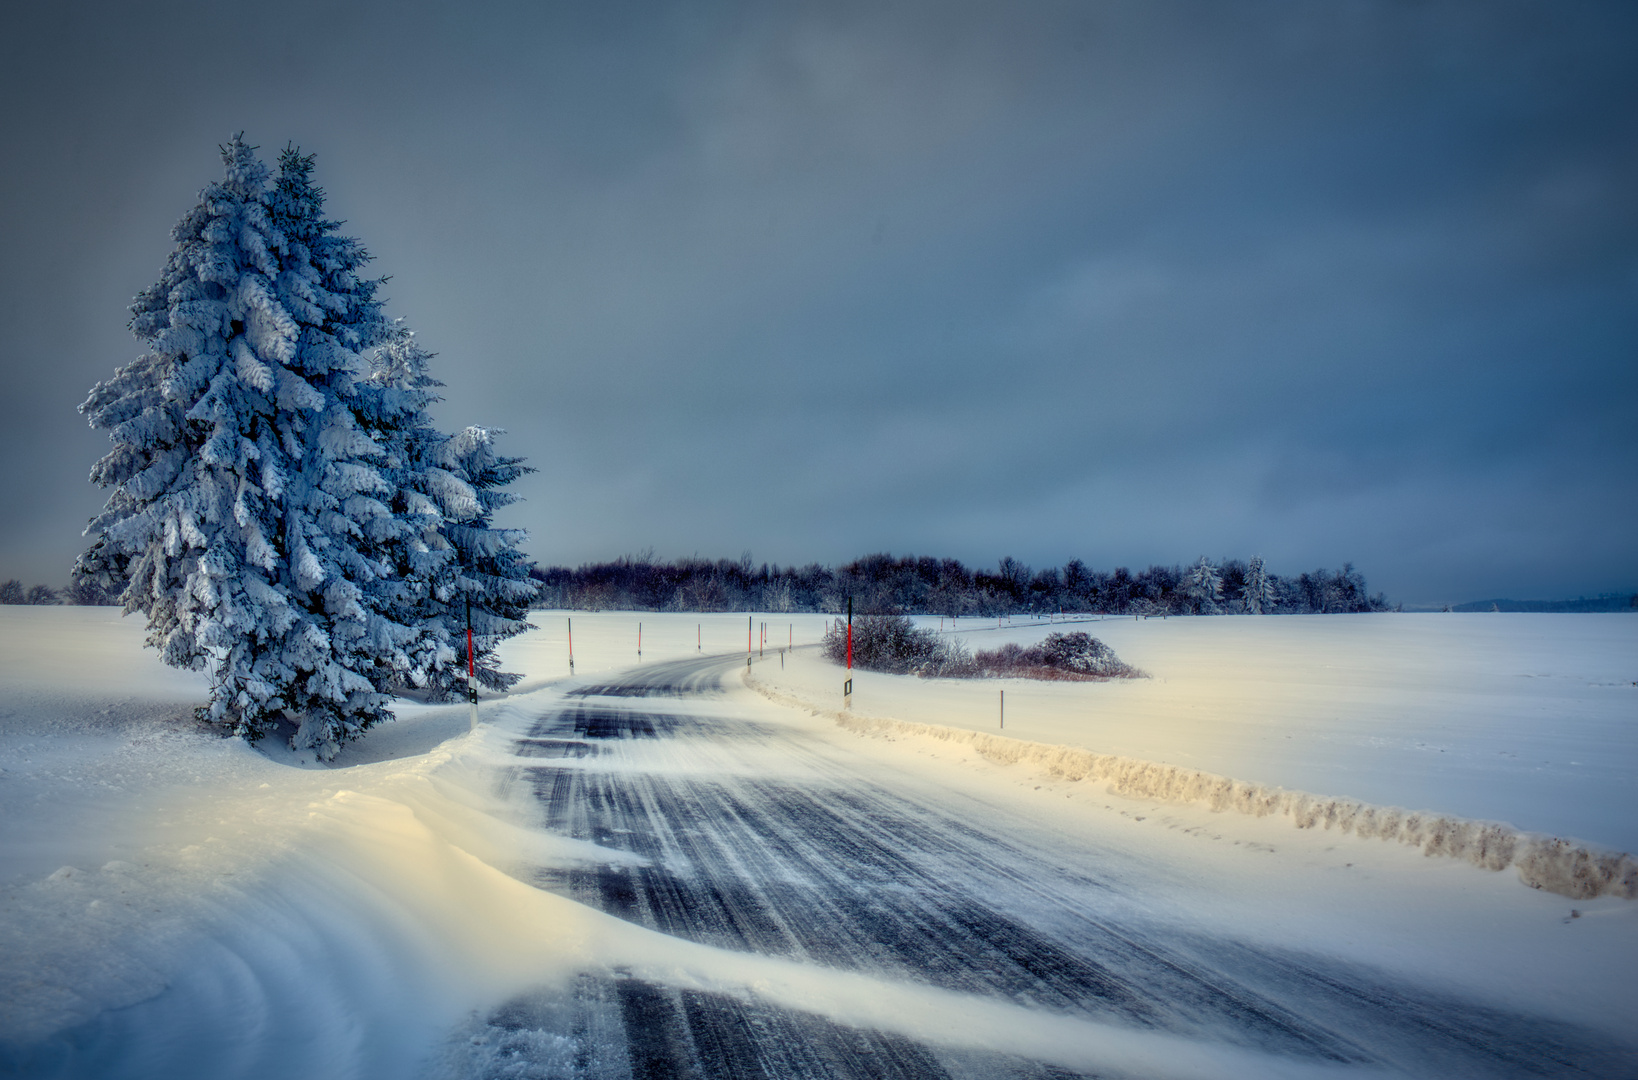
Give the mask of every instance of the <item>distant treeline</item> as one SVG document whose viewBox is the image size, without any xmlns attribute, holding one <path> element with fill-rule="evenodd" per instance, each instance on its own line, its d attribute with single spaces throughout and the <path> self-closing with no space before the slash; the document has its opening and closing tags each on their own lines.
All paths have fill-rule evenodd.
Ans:
<svg viewBox="0 0 1638 1080">
<path fill-rule="evenodd" d="M 80 605 L 85 606 L 114 605 L 118 603 L 117 598 L 88 582 L 80 582 L 65 588 L 57 589 L 43 585 L 24 586 L 18 578 L 0 582 L 0 605 Z"/>
<path fill-rule="evenodd" d="M 1603 594 L 1598 597 L 1559 601 L 1522 601 L 1506 599 L 1487 600 L 1456 605 L 1451 610 L 1458 612 L 1490 612 L 1577 613 L 1638 611 L 1638 594 Z"/>
<path fill-rule="evenodd" d="M 803 566 L 754 565 L 748 555 L 737 561 L 689 558 L 668 562 L 642 555 L 572 568 L 538 566 L 533 574 L 540 583 L 539 607 L 599 610 L 811 612 L 841 613 L 851 595 L 856 613 L 972 616 L 1056 612 L 1131 614 L 1328 613 L 1389 610 L 1383 595 L 1369 595 L 1363 576 L 1348 563 L 1340 570 L 1322 569 L 1287 577 L 1266 572 L 1260 559 L 1201 562 L 1192 566 L 1151 566 L 1136 573 L 1122 566 L 1105 573 L 1074 559 L 1063 567 L 1034 570 L 1009 556 L 993 570 L 973 569 L 954 559 L 875 554 L 833 569 L 816 563 Z"/>
</svg>

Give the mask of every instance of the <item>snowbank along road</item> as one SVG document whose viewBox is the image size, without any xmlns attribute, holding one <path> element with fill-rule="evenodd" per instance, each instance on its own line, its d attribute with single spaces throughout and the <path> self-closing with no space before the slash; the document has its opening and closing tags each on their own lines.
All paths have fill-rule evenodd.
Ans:
<svg viewBox="0 0 1638 1080">
<path fill-rule="evenodd" d="M 1495 1005 L 1361 963 L 1152 916 L 1144 899 L 1154 888 L 1171 889 L 1181 871 L 1174 863 L 1054 831 L 1028 815 L 775 716 L 727 692 L 739 682 L 736 659 L 707 658 L 654 665 L 573 689 L 519 739 L 502 783 L 533 792 L 549 830 L 636 855 L 622 864 L 537 870 L 533 884 L 662 934 L 719 948 L 867 976 L 854 1012 L 867 1022 L 837 1023 L 835 1009 L 807 1009 L 752 992 L 734 993 L 612 972 L 583 974 L 571 990 L 519 996 L 476 1022 L 455 1071 L 493 1076 L 678 1077 L 962 1077 L 1387 1075 L 1638 1077 L 1634 1051 L 1595 1029 Z M 938 1016 L 906 1016 L 899 1007 L 908 986 L 943 1000 L 993 1005 L 997 1017 L 1041 1017 L 1038 1035 L 1021 1022 L 1010 1038 L 941 1037 Z"/>
</svg>

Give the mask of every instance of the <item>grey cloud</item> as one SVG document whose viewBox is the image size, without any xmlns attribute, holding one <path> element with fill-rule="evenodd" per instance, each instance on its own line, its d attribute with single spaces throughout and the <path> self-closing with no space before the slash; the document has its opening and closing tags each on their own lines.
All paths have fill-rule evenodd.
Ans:
<svg viewBox="0 0 1638 1080">
<path fill-rule="evenodd" d="M 1638 78 L 1630 69 L 1638 16 L 1619 4 L 1208 4 L 506 5 L 483 9 L 437 4 L 56 5 L 18 15 L 0 66 L 1 126 L 16 166 L 0 177 L 0 303 L 5 472 L 0 574 L 60 581 L 98 496 L 83 479 L 100 445 L 71 412 L 91 384 L 134 355 L 122 304 L 159 272 L 169 226 L 218 168 L 211 148 L 239 128 L 271 151 L 292 140 L 315 152 L 333 210 L 376 254 L 393 304 L 440 354 L 445 424 L 495 423 L 537 467 L 516 514 L 543 561 L 576 561 L 634 549 L 836 561 L 874 548 L 1113 565 L 1262 552 L 1282 567 L 1354 561 L 1394 597 L 1410 600 L 1632 587 L 1638 296 Z"/>
</svg>

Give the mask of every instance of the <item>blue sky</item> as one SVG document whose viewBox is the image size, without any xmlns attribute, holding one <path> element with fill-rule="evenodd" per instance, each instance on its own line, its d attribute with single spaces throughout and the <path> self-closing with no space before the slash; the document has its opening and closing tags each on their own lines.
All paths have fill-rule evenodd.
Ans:
<svg viewBox="0 0 1638 1080">
<path fill-rule="evenodd" d="M 1496 596 L 1550 597 L 1638 587 L 1638 198 L 1638 8 L 1620 3 L 1431 3 L 720 4 L 71 4 L 13 11 L 0 38 L 0 115 L 9 166 L 0 176 L 0 453 L 0 575 L 61 584 L 101 495 L 84 478 L 106 443 L 73 412 L 91 385 L 136 355 L 124 306 L 163 266 L 170 227 L 221 168 L 215 146 L 239 130 L 269 158 L 288 142 L 314 153 L 331 209 L 374 252 L 392 312 L 416 326 L 448 388 L 441 423 L 498 425 L 536 468 L 510 521 L 529 528 L 537 561 L 566 564 L 638 551 L 832 563 L 876 550 L 1107 567 L 1262 554 L 1282 572 L 1353 561 L 1391 598 L 1415 604 Z"/>
</svg>

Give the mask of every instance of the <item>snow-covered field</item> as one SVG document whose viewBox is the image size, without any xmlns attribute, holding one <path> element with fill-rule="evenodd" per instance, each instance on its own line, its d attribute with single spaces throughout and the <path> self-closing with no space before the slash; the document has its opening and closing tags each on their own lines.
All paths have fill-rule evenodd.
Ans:
<svg viewBox="0 0 1638 1080">
<path fill-rule="evenodd" d="M 1054 631 L 1087 631 L 1152 678 L 1101 683 L 1047 683 L 1025 680 L 933 680 L 855 671 L 853 711 L 859 715 L 1000 732 L 1002 690 L 1005 694 L 1004 735 L 1179 766 L 1242 780 L 1381 804 L 1496 821 L 1638 853 L 1638 618 L 1620 614 L 1498 614 L 1490 613 L 1132 619 L 1074 622 L 918 619 L 919 625 L 955 634 L 972 650 L 992 649 L 1004 641 L 1032 644 Z M 757 678 L 825 708 L 839 708 L 842 675 L 811 650 L 793 653 L 785 669 L 760 668 Z"/>
<path fill-rule="evenodd" d="M 537 804 L 518 795 L 516 741 L 571 688 L 637 664 L 637 623 L 643 623 L 642 664 L 745 649 L 745 616 L 535 613 L 538 631 L 507 645 L 507 666 L 527 676 L 511 697 L 484 701 L 475 733 L 466 706 L 403 706 L 399 722 L 373 733 L 328 767 L 202 732 L 188 716 L 206 693 L 202 679 L 167 669 L 141 647 L 142 627 L 108 609 L 0 607 L 0 1073 L 70 1077 L 506 1075 L 493 1060 L 476 1066 L 474 1020 L 514 996 L 595 970 L 746 996 L 939 1044 L 1006 1050 L 1033 1039 L 1066 1068 L 1139 1063 L 1153 1075 L 1246 1075 L 1247 1061 L 901 981 L 671 938 L 524 883 L 540 867 L 629 866 L 633 855 L 543 830 Z M 1006 685 L 1008 735 L 1181 764 L 1238 778 L 1513 823 L 1632 850 L 1638 621 L 1623 616 L 1432 615 L 1109 622 L 1085 627 L 1155 678 L 1133 684 Z M 1040 825 L 1041 838 L 1087 836 L 1143 866 L 1149 917 L 1338 957 L 1627 1039 L 1638 1023 L 1630 976 L 1638 956 L 1638 903 L 1609 897 L 1574 903 L 1454 861 L 1425 859 L 1411 850 L 1253 818 L 1111 796 L 1102 785 L 1053 780 L 937 739 L 861 737 L 827 720 L 736 689 L 717 707 L 967 800 Z M 989 727 L 996 684 L 944 684 L 855 673 L 855 712 L 946 726 Z M 777 646 L 817 641 L 823 617 L 757 616 L 770 630 L 753 679 L 834 709 L 839 678 L 807 648 L 781 657 Z M 964 626 L 973 645 L 1043 636 L 1049 626 L 983 630 Z M 575 679 L 568 682 L 568 618 L 574 618 Z M 675 759 L 667 769 L 703 769 L 710 762 Z"/>
</svg>

